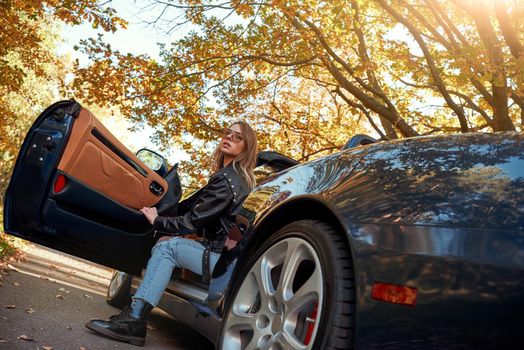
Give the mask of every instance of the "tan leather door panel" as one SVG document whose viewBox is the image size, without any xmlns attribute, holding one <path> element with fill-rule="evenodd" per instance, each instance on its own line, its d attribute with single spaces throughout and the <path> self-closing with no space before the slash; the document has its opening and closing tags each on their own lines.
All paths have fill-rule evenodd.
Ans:
<svg viewBox="0 0 524 350">
<path fill-rule="evenodd" d="M 165 180 L 149 168 L 121 143 L 86 109 L 82 109 L 74 123 L 69 141 L 59 164 L 58 169 L 125 206 L 137 209 L 147 206 L 153 206 L 163 197 L 153 194 L 149 189 L 150 184 L 155 181 L 167 191 L 167 184 Z M 112 150 L 93 134 L 93 130 L 113 146 L 133 163 L 140 168 L 146 171 L 146 177 L 133 166 Z"/>
</svg>

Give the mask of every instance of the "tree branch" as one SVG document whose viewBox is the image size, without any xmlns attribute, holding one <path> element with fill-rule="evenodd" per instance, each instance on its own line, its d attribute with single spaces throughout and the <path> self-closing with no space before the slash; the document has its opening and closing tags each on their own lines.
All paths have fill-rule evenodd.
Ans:
<svg viewBox="0 0 524 350">
<path fill-rule="evenodd" d="M 432 55 L 431 54 L 419 31 L 413 26 L 411 22 L 402 16 L 383 0 L 375 0 L 393 17 L 405 26 L 410 32 L 419 45 L 426 59 L 432 77 L 439 92 L 444 98 L 449 107 L 455 112 L 460 123 L 462 132 L 468 132 L 469 127 L 467 119 L 462 108 L 454 102 L 441 78 Z"/>
<path fill-rule="evenodd" d="M 481 108 L 468 96 L 464 94 L 457 91 L 454 91 L 450 90 L 450 94 L 452 94 L 461 98 L 465 100 L 469 108 L 477 112 L 483 117 L 486 122 L 488 126 L 492 126 L 493 121 L 491 117 L 487 114 L 485 110 Z"/>
<path fill-rule="evenodd" d="M 350 82 L 330 60 L 329 57 L 324 57 L 325 65 L 333 76 L 342 87 L 358 99 L 366 107 L 389 120 L 395 126 L 401 131 L 404 136 L 409 137 L 418 135 L 418 133 L 401 118 L 396 111 L 392 111 L 385 106 L 379 103 L 374 99 L 366 94 L 360 89 Z"/>
<path fill-rule="evenodd" d="M 503 36 L 506 42 L 510 49 L 510 51 L 515 58 L 519 59 L 524 53 L 524 46 L 520 43 L 515 31 L 511 27 L 511 21 L 505 7 L 505 1 L 503 0 L 494 1 L 495 5 L 495 13 Z"/>
<path fill-rule="evenodd" d="M 455 25 L 446 14 L 444 10 L 438 2 L 434 0 L 424 0 L 427 6 L 429 7 L 437 21 L 444 30 L 449 38 L 452 49 L 450 52 L 456 55 L 464 55 L 470 68 L 470 73 L 473 75 L 469 77 L 470 81 L 483 97 L 490 105 L 493 105 L 493 98 L 491 94 L 478 79 L 475 75 L 477 74 L 475 67 L 468 56 L 463 54 L 463 49 L 455 39 L 455 35 L 457 37 L 464 47 L 470 47 L 470 45 Z"/>
<path fill-rule="evenodd" d="M 360 104 L 356 103 L 352 101 L 342 92 L 338 86 L 337 87 L 334 91 L 349 105 L 360 110 L 361 110 L 368 120 L 371 125 L 377 132 L 383 140 L 387 140 L 389 139 L 376 124 L 373 120 L 370 114 L 365 107 Z"/>
<path fill-rule="evenodd" d="M 358 42 L 358 56 L 362 59 L 363 63 L 366 68 L 366 74 L 370 83 L 376 90 L 380 91 L 381 95 L 386 96 L 386 95 L 381 87 L 372 67 L 371 60 L 369 56 L 364 34 L 361 27 L 360 15 L 358 3 L 354 0 L 352 0 L 351 5 L 354 11 L 353 30 L 357 34 Z M 380 118 L 381 123 L 389 139 L 397 139 L 398 137 L 392 124 L 390 121 L 384 118 Z M 389 99 L 383 100 L 391 110 L 395 108 Z"/>
<path fill-rule="evenodd" d="M 481 39 L 488 52 L 488 56 L 494 68 L 494 73 L 491 82 L 493 97 L 493 131 L 516 130 L 509 116 L 506 75 L 504 67 L 504 58 L 500 43 L 488 15 L 488 10 L 485 5 L 485 1 L 477 1 L 474 6 L 469 6 L 462 1 L 456 0 L 451 1 L 462 8 L 471 15 L 475 22 Z"/>
<path fill-rule="evenodd" d="M 283 62 L 277 61 L 262 55 L 256 56 L 258 55 L 248 55 L 242 56 L 242 58 L 251 60 L 256 59 L 263 61 L 276 66 L 292 66 L 303 65 L 311 62 L 319 56 L 315 54 L 311 57 L 300 60 L 287 62 Z"/>
</svg>

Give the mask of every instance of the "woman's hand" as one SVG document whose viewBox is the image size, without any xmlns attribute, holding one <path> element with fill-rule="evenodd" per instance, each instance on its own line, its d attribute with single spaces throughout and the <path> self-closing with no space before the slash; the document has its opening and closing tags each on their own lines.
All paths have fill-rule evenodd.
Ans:
<svg viewBox="0 0 524 350">
<path fill-rule="evenodd" d="M 151 225 L 153 225 L 155 219 L 158 215 L 157 209 L 153 207 L 143 207 L 143 208 L 139 210 L 142 212 Z"/>
</svg>

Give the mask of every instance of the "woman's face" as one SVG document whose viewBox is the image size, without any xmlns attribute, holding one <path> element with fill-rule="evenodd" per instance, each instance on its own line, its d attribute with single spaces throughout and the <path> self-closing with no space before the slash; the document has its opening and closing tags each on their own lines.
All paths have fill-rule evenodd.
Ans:
<svg viewBox="0 0 524 350">
<path fill-rule="evenodd" d="M 241 132 L 240 124 L 234 124 L 224 131 L 222 139 L 220 143 L 220 149 L 224 155 L 225 158 L 234 158 L 240 154 L 245 148 L 245 143 L 244 138 Z"/>
</svg>

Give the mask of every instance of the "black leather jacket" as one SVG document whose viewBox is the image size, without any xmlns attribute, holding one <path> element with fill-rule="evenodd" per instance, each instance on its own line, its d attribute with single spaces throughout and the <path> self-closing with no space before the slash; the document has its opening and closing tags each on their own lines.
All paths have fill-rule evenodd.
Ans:
<svg viewBox="0 0 524 350">
<path fill-rule="evenodd" d="M 248 184 L 242 175 L 230 164 L 212 175 L 205 186 L 188 198 L 180 203 L 178 209 L 178 216 L 171 217 L 159 216 L 155 219 L 153 226 L 155 230 L 172 235 L 198 234 L 204 238 L 203 244 L 209 246 L 211 251 L 220 252 L 224 245 L 228 232 L 235 223 L 235 216 L 250 191 Z"/>
</svg>

